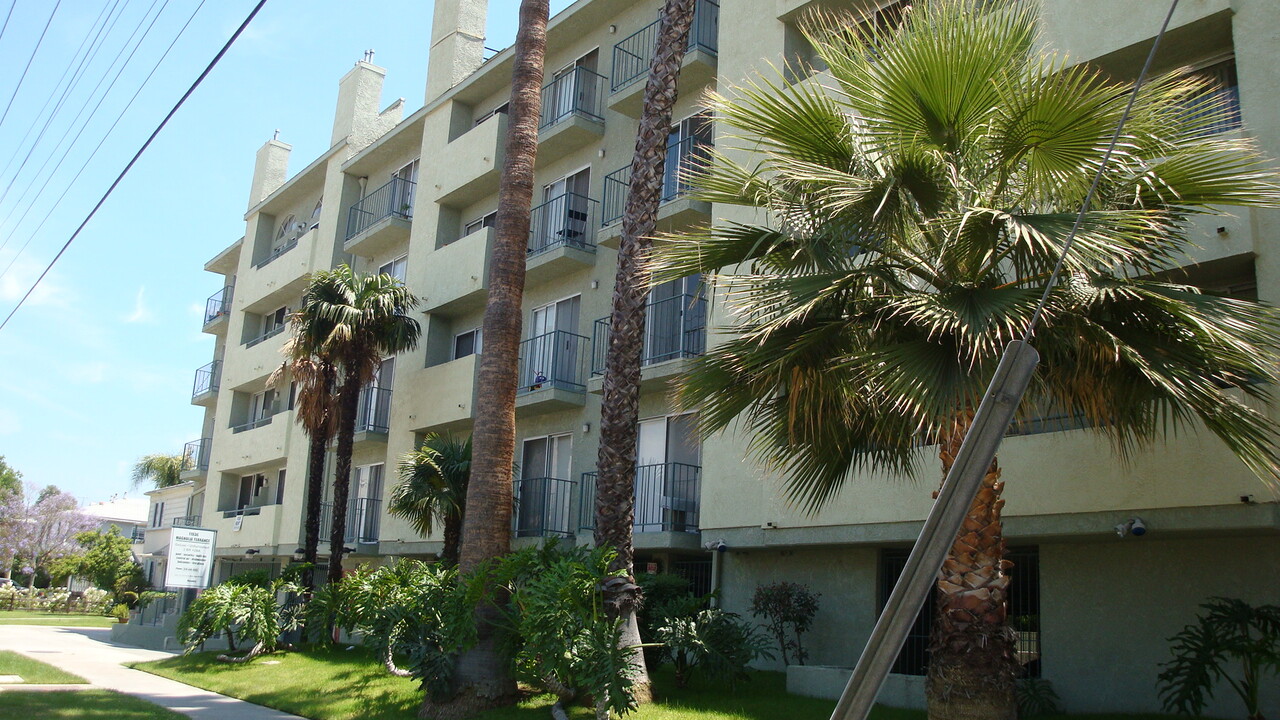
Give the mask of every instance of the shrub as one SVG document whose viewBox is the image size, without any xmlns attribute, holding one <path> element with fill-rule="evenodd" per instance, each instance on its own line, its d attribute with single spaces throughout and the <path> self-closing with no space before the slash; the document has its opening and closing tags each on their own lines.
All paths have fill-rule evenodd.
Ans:
<svg viewBox="0 0 1280 720">
<path fill-rule="evenodd" d="M 277 647 L 281 633 L 297 629 L 298 611 L 296 604 L 278 602 L 279 595 L 298 591 L 298 587 L 283 581 L 276 581 L 266 588 L 253 584 L 224 582 L 205 591 L 193 601 L 178 622 L 178 636 L 189 654 L 209 639 L 225 633 L 230 650 L 235 652 L 235 637 L 255 643 L 244 657 L 218 656 L 219 660 L 230 662 L 246 662 L 261 654 L 272 652 Z"/>
<path fill-rule="evenodd" d="M 752 597 L 751 610 L 753 616 L 764 618 L 766 627 L 778 643 L 783 663 L 789 664 L 792 657 L 797 664 L 804 665 L 808 654 L 802 644 L 802 636 L 811 626 L 818 609 L 819 594 L 811 592 L 806 585 L 783 581 L 757 587 Z"/>
<path fill-rule="evenodd" d="M 1041 678 L 1024 678 L 1016 681 L 1015 688 L 1019 719 L 1045 715 L 1052 715 L 1061 714 L 1060 699 L 1049 680 Z"/>
<path fill-rule="evenodd" d="M 120 623 L 126 623 L 129 619 L 130 611 L 127 605 L 120 603 L 122 604 L 117 604 L 111 609 L 110 614 L 113 617 Z"/>
<path fill-rule="evenodd" d="M 673 663 L 677 687 L 685 687 L 691 674 L 697 674 L 711 681 L 724 681 L 732 683 L 745 678 L 747 664 L 760 657 L 773 658 L 768 649 L 768 639 L 754 626 L 733 613 L 724 612 L 717 607 L 667 617 L 657 629 L 655 638 L 663 644 L 663 656 Z M 679 602 L 672 602 L 668 607 L 675 607 Z"/>
<path fill-rule="evenodd" d="M 1263 675 L 1280 672 L 1280 606 L 1272 605 L 1252 606 L 1238 599 L 1215 597 L 1200 605 L 1206 612 L 1170 639 L 1173 660 L 1160 665 L 1164 669 L 1158 676 L 1159 692 L 1166 709 L 1188 714 L 1200 714 L 1218 681 L 1225 681 L 1244 702 L 1250 720 L 1261 720 L 1258 691 L 1264 686 Z M 1226 672 L 1228 663 L 1242 665 L 1242 678 L 1234 678 Z"/>
<path fill-rule="evenodd" d="M 641 587 L 642 603 L 636 615 L 641 637 L 647 644 L 643 650 L 647 667 L 656 668 L 669 660 L 660 644 L 648 644 L 647 642 L 656 639 L 658 630 L 670 617 L 689 615 L 706 606 L 706 598 L 697 597 L 692 593 L 691 584 L 686 578 L 670 573 L 642 573 L 636 575 L 636 582 Z"/>
</svg>

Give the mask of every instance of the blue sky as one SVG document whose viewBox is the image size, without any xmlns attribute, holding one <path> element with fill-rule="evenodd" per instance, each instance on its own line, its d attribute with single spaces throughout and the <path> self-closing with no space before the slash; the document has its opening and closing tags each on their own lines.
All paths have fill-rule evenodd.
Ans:
<svg viewBox="0 0 1280 720">
<path fill-rule="evenodd" d="M 87 502 L 130 491 L 129 470 L 139 456 L 154 452 L 176 453 L 200 434 L 203 409 L 188 404 L 194 371 L 212 358 L 213 337 L 199 332 L 205 299 L 220 288 L 216 277 L 202 270 L 203 263 L 241 236 L 255 150 L 276 131 L 293 146 L 291 174 L 327 149 L 338 79 L 370 48 L 376 50 L 375 63 L 388 69 L 383 105 L 404 96 L 407 115 L 422 105 L 432 3 L 406 0 L 360 3 L 325 0 L 270 0 L 246 32 L 183 107 L 0 336 L 0 453 L 34 485 L 55 484 Z M 154 127 L 252 8 L 253 0 L 62 0 L 20 89 L 18 80 L 55 3 L 51 0 L 0 0 L 0 15 L 14 9 L 0 43 L 0 108 L 14 98 L 0 129 L 0 272 L 0 313 L 7 314 Z M 105 8 L 115 18 L 20 173 L 16 171 L 46 121 L 64 70 L 76 77 L 78 52 Z M 493 49 L 509 46 L 515 35 L 517 0 L 491 1 L 486 44 Z M 91 162 L 85 161 L 193 12 L 194 19 Z M 53 167 L 101 96 L 105 99 L 55 173 Z M 553 13 L 570 4 L 561 0 L 551 3 Z M 135 43 L 136 55 L 119 70 Z"/>
</svg>

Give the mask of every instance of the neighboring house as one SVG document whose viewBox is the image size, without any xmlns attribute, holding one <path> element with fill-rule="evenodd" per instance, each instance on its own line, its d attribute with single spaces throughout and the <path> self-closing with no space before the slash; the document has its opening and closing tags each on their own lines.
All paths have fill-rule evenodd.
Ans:
<svg viewBox="0 0 1280 720">
<path fill-rule="evenodd" d="M 126 496 L 113 496 L 110 500 L 89 504 L 79 508 L 82 513 L 98 519 L 100 523 L 97 530 L 106 531 L 112 526 L 116 527 L 122 536 L 129 538 L 136 544 L 141 543 L 149 505 L 145 498 L 130 498 Z"/>
<path fill-rule="evenodd" d="M 170 530 L 174 527 L 201 527 L 201 510 L 204 500 L 202 487 L 198 488 L 196 482 L 190 480 L 171 486 L 146 492 L 150 502 L 141 552 L 137 554 L 148 582 L 157 589 L 165 588 L 165 572 L 169 547 Z"/>
<path fill-rule="evenodd" d="M 360 61 L 339 81 L 330 149 L 289 178 L 290 146 L 274 139 L 260 147 L 249 192 L 245 235 L 204 265 L 220 285 L 208 302 L 202 329 L 216 339 L 211 363 L 196 371 L 191 402 L 207 409 L 198 439 L 187 445 L 186 485 L 149 493 L 164 517 L 202 515 L 195 523 L 218 531 L 219 580 L 244 569 L 278 569 L 292 561 L 302 535 L 307 441 L 294 419 L 290 390 L 266 387 L 287 336 L 285 322 L 312 273 L 350 260 L 358 270 L 394 273 L 422 299 L 423 339 L 417 351 L 387 359 L 360 406 L 348 532 L 353 564 L 394 556 L 432 557 L 441 549 L 440 537 L 419 537 L 382 503 L 400 457 L 428 431 L 468 432 L 478 390 L 475 377 L 511 75 L 511 49 L 483 60 L 484 1 L 440 0 L 436 5 L 424 105 L 407 113 L 401 100 L 378 109 L 385 69 Z M 1157 710 L 1156 664 L 1168 657 L 1165 640 L 1195 616 L 1197 603 L 1219 593 L 1258 602 L 1280 602 L 1280 505 L 1216 440 L 1193 434 L 1124 466 L 1093 435 L 1065 430 L 1009 438 L 1002 449 L 1008 538 L 1015 566 L 1012 608 L 1027 672 L 1050 680 L 1069 709 L 1080 712 Z M 622 207 L 658 1 L 580 0 L 550 22 L 519 382 L 515 532 L 518 544 L 558 536 L 589 543 L 604 345 Z M 862 477 L 820 513 L 810 516 L 784 504 L 778 479 L 745 459 L 747 437 L 726 434 L 701 444 L 690 434 L 695 417 L 672 412 L 666 382 L 704 350 L 720 320 L 692 277 L 653 290 L 648 312 L 635 525 L 638 569 L 681 573 L 706 592 L 717 577 L 723 606 L 745 615 L 756 585 L 782 579 L 804 582 L 823 595 L 816 629 L 806 641 L 814 665 L 851 666 L 930 506 L 935 477 L 914 484 L 894 477 Z M 809 51 L 795 23 L 814 6 L 901 11 L 903 2 L 755 0 L 718 4 L 700 0 L 670 135 L 670 161 L 658 227 L 665 230 L 734 217 L 732 210 L 689 199 L 677 172 L 715 143 L 717 128 L 699 111 L 698 94 Z M 1156 71 L 1189 64 L 1221 82 L 1225 96 L 1238 103 L 1247 131 L 1272 157 L 1280 157 L 1279 58 L 1274 50 L 1280 7 L 1274 0 L 1197 0 L 1178 9 Z M 1120 78 L 1134 78 L 1168 4 L 1151 0 L 1043 0 L 1044 43 Z M 1280 217 L 1273 211 L 1192 221 L 1200 246 L 1191 278 L 1209 287 L 1280 303 Z M 927 623 L 921 623 L 880 700 L 891 705 L 920 705 Z M 810 692 L 839 692 L 840 672 L 811 677 Z M 1112 528 L 1139 516 L 1148 534 L 1120 539 Z M 1235 711 L 1224 692 L 1207 710 L 1213 716 Z M 146 559 L 156 567 L 164 562 L 148 531 Z M 1263 707 L 1280 714 L 1280 696 L 1272 687 Z M 724 553 L 703 549 L 723 540 Z"/>
</svg>

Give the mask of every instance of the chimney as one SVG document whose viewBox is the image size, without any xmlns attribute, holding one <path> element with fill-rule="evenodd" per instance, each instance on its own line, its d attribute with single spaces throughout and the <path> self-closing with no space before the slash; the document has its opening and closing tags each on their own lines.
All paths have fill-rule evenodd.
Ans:
<svg viewBox="0 0 1280 720">
<path fill-rule="evenodd" d="M 249 200 L 249 208 L 255 206 L 283 184 L 287 176 L 288 161 L 292 146 L 273 138 L 265 143 L 257 152 L 255 165 Z"/>
<path fill-rule="evenodd" d="M 365 52 L 365 60 L 357 61 L 354 67 L 339 81 L 339 90 L 331 140 L 331 146 L 348 137 L 365 135 L 370 128 L 376 124 L 386 70 L 371 63 L 373 50 Z"/>
<path fill-rule="evenodd" d="M 425 101 L 429 103 L 460 82 L 481 66 L 483 62 L 485 25 L 487 12 L 487 0 L 438 0 L 435 5 Z"/>
</svg>

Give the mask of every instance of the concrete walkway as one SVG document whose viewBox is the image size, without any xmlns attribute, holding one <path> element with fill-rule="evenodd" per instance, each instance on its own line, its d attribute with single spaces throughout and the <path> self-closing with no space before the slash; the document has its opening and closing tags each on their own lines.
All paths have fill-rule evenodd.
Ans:
<svg viewBox="0 0 1280 720">
<path fill-rule="evenodd" d="M 89 681 L 91 687 L 114 690 L 149 701 L 198 720 L 221 720 L 229 717 L 238 720 L 290 720 L 298 717 L 126 667 L 122 664 L 173 657 L 172 653 L 142 649 L 110 642 L 110 628 L 94 628 L 5 625 L 0 628 L 0 650 L 11 650 L 83 677 Z M 66 690 L 85 689 L 86 685 L 71 685 Z M 22 685 L 9 685 L 8 689 L 21 689 Z"/>
</svg>

